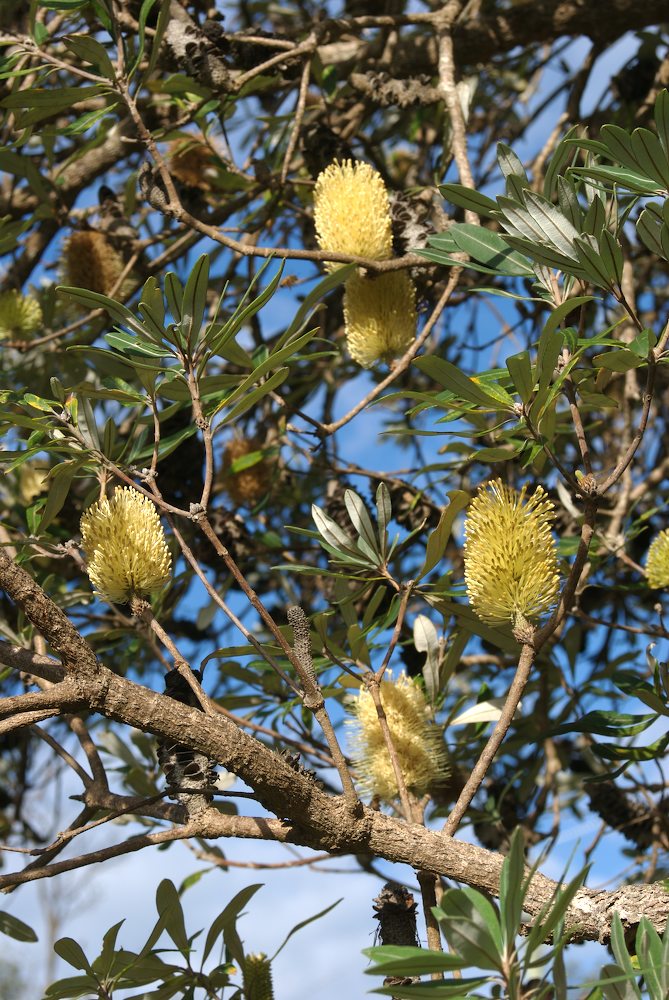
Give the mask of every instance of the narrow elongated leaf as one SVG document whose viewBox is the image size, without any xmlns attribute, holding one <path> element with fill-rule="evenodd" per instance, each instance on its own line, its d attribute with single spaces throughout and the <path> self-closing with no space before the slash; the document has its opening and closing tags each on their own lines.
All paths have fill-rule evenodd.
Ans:
<svg viewBox="0 0 669 1000">
<path fill-rule="evenodd" d="M 206 300 L 209 277 L 209 258 L 208 254 L 203 254 L 197 261 L 187 280 L 183 296 L 181 310 L 181 330 L 189 349 L 192 350 L 201 327 L 206 305 Z"/>
<path fill-rule="evenodd" d="M 453 491 L 448 494 L 450 501 L 448 506 L 442 512 L 438 525 L 428 538 L 424 563 L 418 573 L 417 578 L 419 580 L 429 573 L 443 557 L 452 529 L 455 519 L 460 512 L 465 509 L 469 502 L 469 495 L 463 491 Z"/>
<path fill-rule="evenodd" d="M 392 517 L 392 508 L 389 490 L 385 483 L 381 482 L 378 487 L 376 493 L 376 502 L 379 548 L 382 555 L 385 559 L 388 549 L 388 526 Z"/>
<path fill-rule="evenodd" d="M 413 639 L 416 650 L 427 654 L 422 670 L 428 696 L 431 703 L 435 701 L 440 689 L 439 677 L 440 659 L 440 646 L 437 631 L 431 620 L 424 615 L 418 615 L 414 621 L 413 632 Z"/>
<path fill-rule="evenodd" d="M 352 490 L 346 489 L 344 495 L 344 499 L 347 511 L 354 528 L 360 538 L 364 540 L 374 554 L 380 557 L 378 549 L 376 533 L 364 503 L 360 496 Z"/>
<path fill-rule="evenodd" d="M 503 965 L 501 929 L 494 909 L 489 901 L 476 890 L 464 889 L 460 890 L 449 890 L 443 895 L 441 903 L 435 914 L 452 951 L 464 959 L 467 964 L 476 968 L 496 971 L 500 971 Z"/>
<path fill-rule="evenodd" d="M 669 192 L 669 162 L 660 142 L 657 136 L 645 128 L 636 128 L 631 136 L 631 143 L 632 151 L 642 171 L 662 185 Z"/>
<path fill-rule="evenodd" d="M 104 76 L 111 80 L 115 80 L 115 70 L 103 45 L 88 35 L 76 34 L 67 36 L 64 40 L 66 47 L 80 59 L 96 68 Z"/>
<path fill-rule="evenodd" d="M 509 146 L 502 142 L 497 143 L 497 158 L 500 169 L 505 178 L 512 176 L 517 176 L 527 181 L 527 175 L 522 163 L 517 155 Z"/>
<path fill-rule="evenodd" d="M 338 906 L 342 899 L 342 897 L 322 910 L 308 918 L 301 921 L 291 928 L 285 938 L 272 957 L 271 961 L 273 961 L 283 949 L 291 937 L 300 930 L 306 926 L 321 918 Z"/>
<path fill-rule="evenodd" d="M 244 888 L 238 893 L 233 898 L 219 914 L 212 923 L 206 937 L 203 953 L 203 962 L 207 959 L 218 938 L 228 930 L 234 926 L 238 917 L 251 898 L 262 888 L 262 884 L 252 884 Z M 240 961 L 239 956 L 234 955 L 235 960 Z"/>
<path fill-rule="evenodd" d="M 499 234 L 483 227 L 467 223 L 453 224 L 448 232 L 459 250 L 468 254 L 475 260 L 487 266 L 495 273 L 525 277 L 534 274 L 529 260 L 511 248 Z"/>
<path fill-rule="evenodd" d="M 375 963 L 364 970 L 367 975 L 379 975 L 388 976 L 392 975 L 413 976 L 425 975 L 434 972 L 444 972 L 462 968 L 464 964 L 461 958 L 453 954 L 409 946 L 386 945 L 370 947 L 363 949 L 363 953 Z"/>
<path fill-rule="evenodd" d="M 500 881 L 500 912 L 503 948 L 509 953 L 514 946 L 516 937 L 519 929 L 524 897 L 523 883 L 525 868 L 524 841 L 520 828 L 516 828 L 511 839 L 511 843 L 509 852 L 503 863 Z"/>
<path fill-rule="evenodd" d="M 38 939 L 37 935 L 31 927 L 17 917 L 5 911 L 0 911 L 0 932 L 18 941 L 27 942 L 36 942 Z"/>
<path fill-rule="evenodd" d="M 529 354 L 526 350 L 520 353 L 507 358 L 506 363 L 514 385 L 523 403 L 528 404 L 533 394 L 535 382 L 533 377 Z"/>
<path fill-rule="evenodd" d="M 68 964 L 75 968 L 84 970 L 90 974 L 92 973 L 92 968 L 83 950 L 77 941 L 71 938 L 67 937 L 56 941 L 53 947 L 56 954 Z"/>
<path fill-rule="evenodd" d="M 156 894 L 156 909 L 164 921 L 165 930 L 177 948 L 182 954 L 186 954 L 189 948 L 183 911 L 179 895 L 173 883 L 168 879 L 163 879 L 158 887 Z"/>
<path fill-rule="evenodd" d="M 461 184 L 453 183 L 447 183 L 439 187 L 440 192 L 446 200 L 457 206 L 474 212 L 480 216 L 489 217 L 497 207 L 496 202 L 487 196 Z"/>
<path fill-rule="evenodd" d="M 487 390 L 484 384 L 473 380 L 453 364 L 441 358 L 423 355 L 415 359 L 413 364 L 436 381 L 445 388 L 453 392 L 456 397 L 470 403 L 490 409 L 496 410 L 500 408 L 500 403 L 497 397 Z"/>
</svg>

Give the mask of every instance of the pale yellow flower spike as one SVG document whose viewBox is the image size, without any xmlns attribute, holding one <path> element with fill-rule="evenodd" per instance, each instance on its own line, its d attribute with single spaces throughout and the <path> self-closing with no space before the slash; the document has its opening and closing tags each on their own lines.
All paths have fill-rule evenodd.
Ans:
<svg viewBox="0 0 669 1000">
<path fill-rule="evenodd" d="M 331 163 L 317 178 L 314 194 L 314 218 L 318 243 L 321 249 L 354 256 L 360 256 L 375 260 L 383 260 L 392 257 L 392 234 L 388 195 L 382 176 L 367 163 L 346 161 Z M 327 262 L 326 269 L 333 270 L 342 265 Z"/>
<path fill-rule="evenodd" d="M 427 704 L 422 689 L 402 673 L 396 680 L 388 679 L 381 682 L 380 695 L 396 754 L 407 788 L 420 795 L 444 778 L 447 770 L 447 759 L 439 729 L 430 722 Z M 399 795 L 395 775 L 378 719 L 376 707 L 367 689 L 363 687 L 350 706 L 355 718 L 346 722 L 354 730 L 351 739 L 353 761 L 359 775 L 363 791 L 389 802 L 394 801 Z"/>
<path fill-rule="evenodd" d="M 0 339 L 26 338 L 37 332 L 42 325 L 42 310 L 38 301 L 30 296 L 24 296 L 18 291 L 13 289 L 0 293 Z"/>
<path fill-rule="evenodd" d="M 664 588 L 669 587 L 669 529 L 665 529 L 657 536 L 649 547 L 646 565 L 646 574 L 649 586 L 653 588 Z"/>
<path fill-rule="evenodd" d="M 82 546 L 86 555 L 88 575 L 97 593 L 108 600 L 117 603 L 127 603 L 134 597 L 145 597 L 168 582 L 171 570 L 171 559 L 159 517 L 152 502 L 137 491 L 129 487 L 116 487 L 112 499 L 104 498 L 91 506 L 81 517 Z"/>
<path fill-rule="evenodd" d="M 552 503 L 541 486 L 526 500 L 526 486 L 519 493 L 496 480 L 481 487 L 470 506 L 465 524 L 464 560 L 466 588 L 472 607 L 483 621 L 493 625 L 508 621 L 517 626 L 547 613 L 555 606 L 559 588 L 559 579 L 556 548 L 551 531 L 554 519 Z"/>
<path fill-rule="evenodd" d="M 345 285 L 344 310 L 346 341 L 350 356 L 365 369 L 379 361 L 388 362 L 405 352 L 414 340 L 416 332 L 415 286 L 405 271 L 378 275 L 374 278 L 354 276 Z"/>
</svg>

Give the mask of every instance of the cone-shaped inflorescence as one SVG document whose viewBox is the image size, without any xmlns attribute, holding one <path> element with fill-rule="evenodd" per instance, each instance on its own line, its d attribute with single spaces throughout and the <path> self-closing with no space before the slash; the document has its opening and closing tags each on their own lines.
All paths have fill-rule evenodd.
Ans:
<svg viewBox="0 0 669 1000">
<path fill-rule="evenodd" d="M 444 778 L 448 765 L 440 730 L 430 721 L 428 707 L 422 688 L 402 673 L 396 680 L 390 679 L 383 680 L 380 685 L 380 697 L 399 765 L 407 788 L 419 795 Z M 347 722 L 353 731 L 351 742 L 352 756 L 364 791 L 390 802 L 398 797 L 397 781 L 372 697 L 366 688 L 361 688 L 359 695 L 353 699 L 349 707 L 355 717 Z"/>
<path fill-rule="evenodd" d="M 0 293 L 0 339 L 24 339 L 35 334 L 42 326 L 42 312 L 39 302 L 32 297 L 22 295 L 19 291 L 13 289 Z"/>
<path fill-rule="evenodd" d="M 166 584 L 170 577 L 171 559 L 159 517 L 152 501 L 131 487 L 117 487 L 111 499 L 105 497 L 88 508 L 81 518 L 82 546 L 86 555 L 88 575 L 97 593 L 115 603 L 128 603 L 134 598 L 144 598 Z"/>
<path fill-rule="evenodd" d="M 518 492 L 496 480 L 481 486 L 469 508 L 465 526 L 464 564 L 467 592 L 473 608 L 483 621 L 493 625 L 509 622 L 518 627 L 549 612 L 554 606 L 558 597 L 559 581 L 556 547 L 551 531 L 554 519 L 552 503 L 539 485 L 531 497 L 526 498 L 526 486 Z"/>
<path fill-rule="evenodd" d="M 646 574 L 649 586 L 653 588 L 664 588 L 669 587 L 669 529 L 664 529 L 654 540 L 649 547 L 646 565 Z"/>
</svg>

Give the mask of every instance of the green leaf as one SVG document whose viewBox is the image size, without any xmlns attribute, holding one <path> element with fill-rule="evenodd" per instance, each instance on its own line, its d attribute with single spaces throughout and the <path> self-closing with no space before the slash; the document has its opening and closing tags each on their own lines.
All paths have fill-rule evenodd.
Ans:
<svg viewBox="0 0 669 1000">
<path fill-rule="evenodd" d="M 54 948 L 55 953 L 68 964 L 75 968 L 84 970 L 90 974 L 94 973 L 92 968 L 81 947 L 77 941 L 71 938 L 67 937 L 55 941 Z"/>
<path fill-rule="evenodd" d="M 319 282 L 313 290 L 308 294 L 300 305 L 294 317 L 282 338 L 282 342 L 292 337 L 300 331 L 310 319 L 314 311 L 324 297 L 341 285 L 357 270 L 356 265 L 350 264 L 338 267 L 335 271 Z"/>
<path fill-rule="evenodd" d="M 475 260 L 485 265 L 495 273 L 513 276 L 529 277 L 535 275 L 528 259 L 510 248 L 504 239 L 497 233 L 480 226 L 467 223 L 458 223 L 451 226 L 448 231 L 448 235 L 456 244 L 458 248 Z"/>
<path fill-rule="evenodd" d="M 115 70 L 105 49 L 101 43 L 88 35 L 77 34 L 65 36 L 64 41 L 66 48 L 73 52 L 78 58 L 94 67 L 104 76 L 113 81 L 115 80 Z"/>
<path fill-rule="evenodd" d="M 18 941 L 25 942 L 34 942 L 38 941 L 37 935 L 32 928 L 17 917 L 5 911 L 0 911 L 0 932 Z"/>
<path fill-rule="evenodd" d="M 448 493 L 450 503 L 442 512 L 438 525 L 428 537 L 424 562 L 415 579 L 420 580 L 432 570 L 443 557 L 452 529 L 455 519 L 460 512 L 466 508 L 469 502 L 469 496 L 465 491 L 456 490 Z"/>
<path fill-rule="evenodd" d="M 515 388 L 524 404 L 528 404 L 532 397 L 535 383 L 529 356 L 527 350 L 506 359 L 506 365 L 512 379 Z"/>
<path fill-rule="evenodd" d="M 636 982 L 631 982 L 629 978 L 619 966 L 614 964 L 606 964 L 600 970 L 600 979 L 597 984 L 601 989 L 606 1000 L 640 1000 L 641 994 L 636 986 Z"/>
<path fill-rule="evenodd" d="M 619 372 L 625 372 L 642 366 L 646 363 L 645 359 L 640 357 L 636 353 L 626 348 L 605 352 L 597 356 L 593 360 L 593 365 L 597 368 L 604 368 L 608 370 Z"/>
<path fill-rule="evenodd" d="M 435 914 L 452 951 L 464 960 L 467 965 L 480 969 L 499 971 L 503 969 L 502 942 L 502 935 L 497 915 L 492 905 L 481 893 L 473 889 L 449 889 L 444 894 L 439 908 L 435 909 Z"/>
<path fill-rule="evenodd" d="M 448 183 L 439 187 L 440 192 L 446 200 L 457 206 L 474 212 L 480 216 L 489 217 L 497 208 L 496 202 L 487 196 L 462 184 Z"/>
<path fill-rule="evenodd" d="M 553 735 L 560 735 L 572 732 L 581 732 L 616 738 L 629 737 L 644 731 L 657 719 L 656 714 L 640 715 L 627 714 L 610 711 L 596 710 L 587 713 L 579 719 L 564 724 L 554 731 Z"/>
<path fill-rule="evenodd" d="M 511 176 L 519 177 L 524 180 L 528 181 L 527 175 L 522 163 L 516 153 L 505 143 L 499 142 L 496 149 L 498 163 L 503 176 L 507 179 Z"/>
<path fill-rule="evenodd" d="M 39 525 L 39 531 L 44 532 L 58 515 L 65 504 L 73 478 L 85 462 L 85 460 L 78 459 L 61 463 L 50 470 L 48 478 L 49 486 L 47 501 L 42 514 Z"/>
<path fill-rule="evenodd" d="M 524 894 L 523 884 L 525 869 L 524 840 L 519 826 L 513 833 L 509 852 L 503 863 L 500 881 L 500 893 L 499 900 L 503 948 L 508 955 L 514 947 L 520 924 Z"/>
<path fill-rule="evenodd" d="M 378 529 L 379 549 L 384 559 L 386 557 L 388 548 L 388 525 L 392 518 L 392 508 L 389 490 L 385 483 L 381 482 L 377 488 L 376 495 L 377 525 Z"/>
<path fill-rule="evenodd" d="M 157 889 L 156 896 L 156 908 L 160 917 L 164 922 L 165 930 L 179 951 L 185 956 L 189 951 L 189 947 L 183 911 L 180 899 L 175 886 L 169 879 L 163 879 Z"/>
<path fill-rule="evenodd" d="M 427 616 L 420 614 L 414 619 L 413 634 L 414 646 L 418 652 L 425 652 L 427 656 L 422 671 L 426 689 L 430 703 L 434 704 L 440 688 L 439 678 L 440 666 L 440 646 L 437 631 L 433 623 Z"/>
<path fill-rule="evenodd" d="M 203 952 L 203 963 L 207 959 L 218 938 L 223 934 L 229 947 L 227 932 L 234 928 L 238 917 L 245 906 L 263 885 L 258 883 L 247 886 L 238 893 L 233 898 L 219 914 L 212 923 L 208 931 Z M 241 964 L 243 957 L 243 949 L 240 954 L 233 954 L 234 960 Z"/>
<path fill-rule="evenodd" d="M 278 386 L 283 383 L 290 373 L 290 368 L 284 367 L 275 372 L 258 386 L 238 402 L 225 416 L 225 423 L 231 423 L 271 392 Z M 214 410 L 214 414 L 228 405 L 227 400 Z"/>
<path fill-rule="evenodd" d="M 433 356 L 421 355 L 412 362 L 421 371 L 452 392 L 457 398 L 484 408 L 498 410 L 500 405 L 497 397 L 487 390 L 483 383 L 475 381 L 467 376 L 457 367 L 444 359 Z M 509 408 L 513 409 L 512 400 Z"/>
<path fill-rule="evenodd" d="M 202 254 L 195 264 L 187 281 L 184 291 L 181 310 L 182 316 L 180 324 L 182 333 L 190 351 L 192 349 L 201 327 L 205 311 L 209 277 L 209 258 L 208 254 Z"/>
<path fill-rule="evenodd" d="M 373 553 L 380 558 L 375 530 L 365 506 L 364 502 L 359 495 L 350 489 L 346 489 L 344 495 L 344 499 L 348 515 L 355 530 L 359 537 L 365 541 Z"/>
<path fill-rule="evenodd" d="M 385 945 L 366 948 L 362 952 L 376 964 L 364 970 L 367 975 L 400 976 L 418 976 L 438 972 L 452 971 L 463 967 L 465 963 L 460 957 L 452 954 L 409 946 Z"/>
<path fill-rule="evenodd" d="M 270 960 L 273 961 L 283 949 L 290 938 L 302 928 L 321 918 L 334 909 L 342 900 L 343 897 L 312 916 L 301 921 L 292 927 L 277 950 Z"/>
</svg>

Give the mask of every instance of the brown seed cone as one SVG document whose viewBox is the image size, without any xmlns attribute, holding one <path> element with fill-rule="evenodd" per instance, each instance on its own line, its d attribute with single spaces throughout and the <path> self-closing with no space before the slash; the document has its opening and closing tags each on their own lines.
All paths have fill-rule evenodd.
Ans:
<svg viewBox="0 0 669 1000">
<path fill-rule="evenodd" d="M 257 438 L 236 437 L 228 442 L 223 453 L 223 473 L 221 484 L 233 501 L 240 506 L 253 507 L 266 495 L 271 484 L 274 470 L 273 463 L 265 456 L 238 471 L 231 471 L 232 464 L 263 449 Z"/>
<path fill-rule="evenodd" d="M 108 296 L 116 284 L 123 270 L 124 265 L 120 254 L 115 250 L 107 236 L 102 233 L 91 230 L 73 232 L 64 243 L 64 281 L 68 284 Z"/>
</svg>

